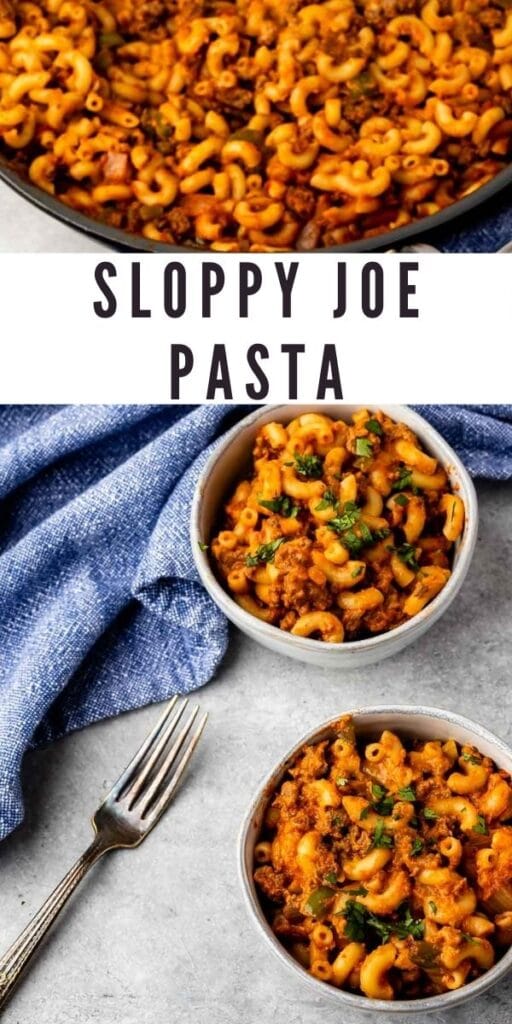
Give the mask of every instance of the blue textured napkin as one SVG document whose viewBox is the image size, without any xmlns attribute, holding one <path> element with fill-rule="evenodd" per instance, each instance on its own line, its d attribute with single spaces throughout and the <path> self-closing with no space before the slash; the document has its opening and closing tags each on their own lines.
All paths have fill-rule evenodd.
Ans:
<svg viewBox="0 0 512 1024">
<path fill-rule="evenodd" d="M 198 475 L 217 436 L 248 410 L 242 407 L 28 407 L 0 406 L 0 838 L 6 836 L 24 816 L 19 771 L 25 750 L 104 717 L 201 686 L 214 675 L 227 646 L 227 627 L 223 616 L 201 588 L 195 572 L 188 536 L 191 496 Z M 421 409 L 460 453 L 472 473 L 498 479 L 512 476 L 512 407 L 445 407 Z"/>
<path fill-rule="evenodd" d="M 455 218 L 445 227 L 434 231 L 420 232 L 409 244 L 418 241 L 429 243 L 445 252 L 460 253 L 495 252 L 506 244 L 512 242 L 512 207 L 510 199 L 510 184 L 497 196 L 476 207 L 468 213 Z"/>
</svg>

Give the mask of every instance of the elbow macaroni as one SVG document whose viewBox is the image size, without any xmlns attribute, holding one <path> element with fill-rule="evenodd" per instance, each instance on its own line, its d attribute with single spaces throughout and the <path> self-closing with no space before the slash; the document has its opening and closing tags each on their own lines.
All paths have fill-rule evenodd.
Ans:
<svg viewBox="0 0 512 1024">
<path fill-rule="evenodd" d="M 453 550 L 464 529 L 464 503 L 450 488 L 446 474 L 433 457 L 423 450 L 410 429 L 379 412 L 371 414 L 363 408 L 354 414 L 352 425 L 333 420 L 319 412 L 302 415 L 287 425 L 272 422 L 263 427 L 254 442 L 252 475 L 240 483 L 225 505 L 223 527 L 211 541 L 211 554 L 218 572 L 239 605 L 296 636 L 317 638 L 329 644 L 355 640 L 395 628 L 420 612 L 439 592 L 450 578 Z"/>
<path fill-rule="evenodd" d="M 510 13 L 494 0 L 483 0 L 471 11 L 456 0 L 416 0 L 409 14 L 399 14 L 399 2 L 342 0 L 287 5 L 274 0 L 241 0 L 191 8 L 184 0 L 46 0 L 18 4 L 0 0 L 0 152 L 39 187 L 89 216 L 153 240 L 230 251 L 306 250 L 366 238 L 436 212 L 492 179 L 508 161 L 512 135 L 512 34 Z"/>
<path fill-rule="evenodd" d="M 489 970 L 512 942 L 512 790 L 511 778 L 472 746 L 434 740 L 419 740 L 406 744 L 387 730 L 374 742 L 360 743 L 350 716 L 344 716 L 335 726 L 331 738 L 301 749 L 271 798 L 254 855 L 254 876 L 265 913 L 274 931 L 293 956 L 317 979 L 379 1000 L 412 999 L 457 989 Z M 498 778 L 509 793 L 497 817 L 487 812 L 489 794 L 495 790 Z M 471 798 L 445 795 L 471 777 Z"/>
</svg>

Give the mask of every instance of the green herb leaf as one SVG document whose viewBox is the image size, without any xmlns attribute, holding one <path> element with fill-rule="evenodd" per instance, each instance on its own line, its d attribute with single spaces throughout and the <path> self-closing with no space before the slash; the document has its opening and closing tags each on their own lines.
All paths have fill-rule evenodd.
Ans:
<svg viewBox="0 0 512 1024">
<path fill-rule="evenodd" d="M 386 817 L 392 813 L 393 807 L 393 798 L 382 786 L 376 783 L 373 783 L 371 788 L 373 801 L 371 807 L 379 816 Z"/>
<path fill-rule="evenodd" d="M 341 534 L 350 529 L 359 521 L 362 512 L 355 502 L 346 502 L 343 506 L 342 512 L 327 523 L 330 528 Z"/>
<path fill-rule="evenodd" d="M 434 821 L 438 820 L 438 814 L 433 810 L 429 808 L 423 808 L 423 817 L 428 821 Z"/>
<path fill-rule="evenodd" d="M 365 896 L 368 894 L 368 890 L 363 886 L 358 887 L 352 890 L 343 890 L 348 894 L 354 896 L 360 895 L 361 896 Z"/>
<path fill-rule="evenodd" d="M 434 916 L 437 912 L 437 906 L 434 901 L 430 900 L 428 905 L 431 911 Z"/>
<path fill-rule="evenodd" d="M 392 491 L 402 491 L 412 486 L 412 470 L 404 466 L 399 469 L 399 474 L 392 486 Z"/>
<path fill-rule="evenodd" d="M 408 543 L 404 543 L 396 549 L 396 553 L 400 559 L 404 563 L 415 572 L 419 570 L 419 565 L 416 558 L 416 549 L 414 545 Z"/>
<path fill-rule="evenodd" d="M 470 763 L 474 765 L 479 765 L 482 763 L 480 758 L 468 753 L 462 753 L 462 760 L 466 762 Z"/>
<path fill-rule="evenodd" d="M 326 490 L 323 495 L 322 499 L 315 507 L 315 511 L 321 511 L 325 510 L 330 507 L 335 507 L 337 503 L 337 499 L 333 492 L 329 490 Z"/>
<path fill-rule="evenodd" d="M 329 885 L 336 885 L 338 881 L 338 878 L 336 873 L 334 872 L 330 872 L 325 875 L 325 882 Z"/>
<path fill-rule="evenodd" d="M 358 528 L 359 532 L 361 538 L 366 545 L 372 543 L 373 537 L 372 532 L 368 526 L 364 521 L 360 521 Z"/>
<path fill-rule="evenodd" d="M 295 453 L 294 458 L 295 468 L 298 474 L 309 479 L 318 479 L 322 476 L 323 466 L 323 461 L 320 456 L 311 454 L 305 454 Z"/>
<path fill-rule="evenodd" d="M 245 562 L 248 567 L 254 567 L 260 564 L 267 563 L 273 561 L 276 552 L 280 546 L 284 543 L 286 538 L 281 537 L 259 546 L 254 553 L 246 556 Z"/>
<path fill-rule="evenodd" d="M 405 493 L 398 493 L 394 500 L 396 504 L 402 507 L 406 506 L 409 503 L 409 499 Z"/>
<path fill-rule="evenodd" d="M 349 940 L 357 942 L 364 942 L 366 937 L 366 931 L 368 912 L 364 906 L 354 900 L 348 900 L 343 910 L 337 913 L 337 916 L 343 916 L 345 920 L 344 934 Z"/>
<path fill-rule="evenodd" d="M 203 552 L 208 550 L 209 545 L 201 541 L 198 541 L 198 545 L 201 551 L 203 551 Z"/>
<path fill-rule="evenodd" d="M 348 900 L 343 910 L 335 916 L 343 916 L 345 920 L 344 935 L 352 941 L 371 943 L 377 936 L 383 944 L 387 942 L 392 934 L 404 939 L 410 936 L 419 940 L 424 937 L 424 922 L 413 918 L 407 905 L 401 908 L 401 916 L 394 919 L 385 919 L 376 915 L 367 909 L 363 904 L 353 900 Z"/>
<path fill-rule="evenodd" d="M 372 433 L 378 436 L 383 436 L 384 431 L 379 421 L 374 418 L 372 418 L 365 422 L 365 428 Z"/>
<path fill-rule="evenodd" d="M 356 578 L 361 575 L 364 571 L 364 570 L 363 566 L 357 566 L 351 573 L 351 578 Z"/>
<path fill-rule="evenodd" d="M 297 517 L 299 510 L 299 506 L 295 505 L 290 497 L 286 495 L 280 495 L 274 498 L 266 500 L 262 499 L 259 499 L 259 504 L 265 508 L 286 518 Z"/>
<path fill-rule="evenodd" d="M 398 789 L 398 795 L 401 800 L 412 802 L 416 801 L 416 794 L 414 789 L 411 785 Z"/>
<path fill-rule="evenodd" d="M 488 835 L 488 830 L 487 825 L 485 819 L 482 815 L 478 815 L 477 824 L 473 825 L 472 829 L 475 833 L 484 835 Z"/>
<path fill-rule="evenodd" d="M 410 851 L 410 856 L 415 856 L 419 855 L 422 851 L 424 847 L 423 841 L 419 837 L 415 837 L 412 843 Z"/>
<path fill-rule="evenodd" d="M 351 556 L 354 556 L 359 554 L 365 545 L 361 537 L 356 534 L 353 530 L 348 530 L 342 534 L 342 542 L 348 549 Z M 333 525 L 334 521 L 330 521 L 328 525 L 332 528 L 336 529 Z"/>
<path fill-rule="evenodd" d="M 362 437 L 357 437 L 355 443 L 355 453 L 358 457 L 369 458 L 373 457 L 373 446 L 371 442 L 366 438 Z"/>
<path fill-rule="evenodd" d="M 393 845 L 393 837 L 385 832 L 385 825 L 383 821 L 379 819 L 376 825 L 372 840 L 372 848 L 391 848 Z"/>
<path fill-rule="evenodd" d="M 404 913 L 403 920 L 399 922 L 396 934 L 401 938 L 405 938 L 409 935 L 416 939 L 422 939 L 424 934 L 424 921 L 415 918 L 414 920 L 408 906 Z"/>
</svg>

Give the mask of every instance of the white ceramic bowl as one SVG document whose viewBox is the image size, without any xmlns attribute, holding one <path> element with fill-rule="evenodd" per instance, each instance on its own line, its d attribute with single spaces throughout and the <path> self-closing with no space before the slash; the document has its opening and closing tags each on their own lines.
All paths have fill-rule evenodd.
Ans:
<svg viewBox="0 0 512 1024">
<path fill-rule="evenodd" d="M 212 570 L 207 552 L 200 545 L 208 542 L 215 527 L 220 509 L 230 490 L 249 465 L 254 438 L 264 423 L 274 420 L 286 423 L 305 412 L 314 410 L 335 418 L 349 420 L 360 405 L 325 405 L 318 406 L 283 405 L 262 407 L 242 420 L 225 435 L 210 458 L 198 482 L 192 506 L 191 525 L 191 541 L 194 558 L 202 583 L 218 606 L 233 623 L 250 636 L 272 650 L 320 667 L 347 669 L 364 666 L 396 654 L 424 633 L 448 608 L 458 591 L 468 571 L 477 537 L 478 514 L 476 493 L 472 482 L 460 459 L 436 430 L 423 418 L 406 406 L 381 406 L 382 411 L 396 421 L 403 422 L 413 430 L 426 450 L 435 456 L 447 473 L 453 490 L 464 500 L 466 514 L 464 532 L 456 547 L 452 575 L 443 590 L 414 618 L 391 631 L 366 639 L 335 644 L 297 636 L 262 621 L 239 607 L 220 583 Z M 378 406 L 365 406 L 375 412 Z"/>
<path fill-rule="evenodd" d="M 350 1008 L 368 1012 L 402 1013 L 408 1015 L 429 1011 L 445 1012 L 462 1003 L 483 993 L 512 969 L 512 948 L 488 971 L 475 980 L 457 990 L 430 997 L 400 1001 L 375 1000 L 334 987 L 313 977 L 292 957 L 274 934 L 264 915 L 253 880 L 254 860 L 254 848 L 259 836 L 269 799 L 298 753 L 305 744 L 316 743 L 333 735 L 333 728 L 343 711 L 335 718 L 323 724 L 302 738 L 283 759 L 267 779 L 255 797 L 242 826 L 239 842 L 239 871 L 246 903 L 259 932 L 280 961 L 313 989 L 316 994 L 337 1003 L 340 1010 Z M 404 738 L 455 740 L 460 743 L 472 744 L 485 755 L 491 757 L 498 767 L 512 773 L 512 750 L 499 739 L 483 727 L 457 714 L 438 708 L 416 706 L 367 706 L 349 712 L 353 717 L 357 734 L 375 740 L 385 728 Z"/>
</svg>

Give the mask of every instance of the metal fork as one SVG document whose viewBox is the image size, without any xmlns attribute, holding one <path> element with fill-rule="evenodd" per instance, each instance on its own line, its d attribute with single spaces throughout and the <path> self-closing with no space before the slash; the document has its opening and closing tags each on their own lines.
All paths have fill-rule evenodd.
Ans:
<svg viewBox="0 0 512 1024">
<path fill-rule="evenodd" d="M 63 879 L 28 925 L 0 960 L 0 1009 L 5 1005 L 49 929 L 81 880 L 96 861 L 107 851 L 138 846 L 157 823 L 172 799 L 181 778 L 199 740 L 207 719 L 206 712 L 198 721 L 199 705 L 194 706 L 187 718 L 182 721 L 188 702 L 174 697 L 155 727 L 96 812 L 92 821 L 95 833 L 92 843 Z"/>
</svg>

